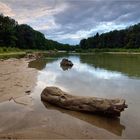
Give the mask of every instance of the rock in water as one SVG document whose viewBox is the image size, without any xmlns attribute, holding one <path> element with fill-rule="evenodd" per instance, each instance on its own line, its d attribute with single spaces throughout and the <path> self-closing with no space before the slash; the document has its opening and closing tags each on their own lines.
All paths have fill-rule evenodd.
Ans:
<svg viewBox="0 0 140 140">
<path fill-rule="evenodd" d="M 73 64 L 70 60 L 69 60 L 65 58 L 61 61 L 60 65 L 63 66 L 71 66 L 72 68 Z"/>
<path fill-rule="evenodd" d="M 46 87 L 41 94 L 41 99 L 45 102 L 47 102 L 58 106 L 66 109 L 78 111 L 81 111 L 94 113 L 98 113 L 102 114 L 106 116 L 116 117 L 120 116 L 120 114 L 127 106 L 124 99 L 108 99 L 92 97 L 88 97 L 76 96 L 68 94 L 60 89 L 56 87 Z"/>
</svg>

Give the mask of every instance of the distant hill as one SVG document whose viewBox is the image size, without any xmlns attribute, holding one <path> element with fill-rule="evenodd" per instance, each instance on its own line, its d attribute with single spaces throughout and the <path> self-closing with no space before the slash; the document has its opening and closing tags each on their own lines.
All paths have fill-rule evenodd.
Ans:
<svg viewBox="0 0 140 140">
<path fill-rule="evenodd" d="M 116 30 L 105 33 L 99 35 L 99 33 L 98 32 L 95 36 L 87 38 L 88 39 L 82 39 L 80 42 L 79 46 L 83 49 L 90 49 L 97 48 L 97 49 L 104 48 L 116 48 L 133 49 L 140 48 L 140 23 L 133 26 L 129 26 L 131 27 L 121 30 Z"/>
<path fill-rule="evenodd" d="M 44 35 L 40 32 L 35 30 L 28 25 L 24 24 L 19 25 L 15 20 L 7 16 L 0 14 L 0 47 L 13 47 L 23 49 L 34 49 L 47 50 L 51 49 L 66 50 L 73 50 L 74 48 L 74 47 L 67 44 L 62 44 L 55 41 L 46 39 Z"/>
</svg>

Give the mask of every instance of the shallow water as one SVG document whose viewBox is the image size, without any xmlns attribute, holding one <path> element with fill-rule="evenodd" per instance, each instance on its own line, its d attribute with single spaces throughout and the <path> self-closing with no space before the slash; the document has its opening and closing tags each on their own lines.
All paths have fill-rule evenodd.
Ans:
<svg viewBox="0 0 140 140">
<path fill-rule="evenodd" d="M 123 55 L 101 54 L 96 55 L 70 55 L 65 57 L 69 59 L 75 64 L 72 68 L 67 70 L 60 67 L 60 62 L 63 57 L 59 56 L 47 58 L 40 60 L 33 61 L 29 63 L 29 67 L 33 67 L 38 69 L 38 73 L 37 84 L 32 94 L 27 97 L 32 98 L 33 103 L 33 107 L 27 107 L 20 105 L 18 105 L 13 102 L 4 103 L 0 105 L 0 112 L 2 112 L 1 119 L 0 128 L 1 132 L 6 133 L 25 133 L 27 138 L 30 138 L 30 135 L 26 133 L 26 129 L 29 133 L 31 131 L 38 132 L 44 138 L 128 138 L 130 139 L 135 138 L 140 138 L 140 132 L 139 134 L 140 126 L 140 108 L 139 110 L 140 102 L 140 55 Z M 90 96 L 94 96 L 106 98 L 122 98 L 126 99 L 126 103 L 128 104 L 128 108 L 122 113 L 120 118 L 116 119 L 106 118 L 101 116 L 81 113 L 72 111 L 69 111 L 41 102 L 40 97 L 41 91 L 47 86 L 57 86 L 63 90 L 75 95 Z M 7 114 L 11 116 L 8 117 L 3 117 Z M 35 134 L 34 137 L 39 137 L 39 135 Z M 5 128 L 5 126 L 7 120 L 8 124 Z"/>
</svg>

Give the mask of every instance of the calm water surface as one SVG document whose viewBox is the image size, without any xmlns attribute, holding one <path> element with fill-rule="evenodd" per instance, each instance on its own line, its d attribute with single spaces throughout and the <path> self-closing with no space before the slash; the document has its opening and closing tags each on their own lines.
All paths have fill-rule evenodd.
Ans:
<svg viewBox="0 0 140 140">
<path fill-rule="evenodd" d="M 52 132 L 52 136 L 53 134 L 56 139 L 55 135 L 56 133 L 65 138 L 131 138 L 140 138 L 140 108 L 139 110 L 140 104 L 140 55 L 125 55 L 99 54 L 97 55 L 70 55 L 65 57 L 72 61 L 74 65 L 71 69 L 66 70 L 66 69 L 60 67 L 60 63 L 63 57 L 62 56 L 46 58 L 39 60 L 33 61 L 29 63 L 29 67 L 32 67 L 38 69 L 37 85 L 36 86 L 33 93 L 30 95 L 33 99 L 34 103 L 34 111 L 29 113 L 28 114 L 28 120 L 26 115 L 25 120 L 22 122 L 28 124 L 28 128 L 38 126 L 43 127 L 44 131 Z M 120 118 L 116 119 L 106 118 L 101 116 L 81 113 L 77 112 L 64 110 L 53 106 L 44 104 L 40 99 L 41 91 L 47 86 L 57 86 L 63 90 L 75 95 L 90 96 L 95 96 L 105 98 L 122 98 L 126 99 L 126 103 L 128 104 L 128 108 L 122 113 Z M 26 129 L 27 126 L 22 124 L 22 128 L 19 124 L 12 129 L 17 130 Z M 16 110 L 21 110 L 21 108 L 16 108 Z M 26 108 L 21 111 L 25 112 Z M 33 117 L 35 119 L 30 119 Z"/>
<path fill-rule="evenodd" d="M 75 64 L 72 68 L 67 70 L 63 70 L 60 66 L 60 62 L 63 57 L 53 58 L 50 59 L 50 63 L 47 58 L 41 61 L 42 62 L 37 61 L 30 63 L 30 67 L 35 67 L 39 69 L 39 73 L 38 77 L 37 88 L 43 89 L 47 86 L 57 86 L 66 91 L 72 94 L 76 95 L 89 96 L 93 96 L 109 98 L 125 98 L 128 105 L 128 109 L 122 113 L 120 120 L 111 120 L 101 118 L 97 116 L 92 118 L 91 116 L 86 118 L 85 120 L 93 125 L 110 131 L 119 136 L 125 137 L 140 138 L 140 133 L 139 135 L 140 127 L 140 108 L 139 110 L 140 102 L 140 55 L 114 55 L 100 54 L 98 55 L 78 55 L 68 56 L 67 58 L 71 60 Z M 76 115 L 77 118 L 82 119 L 81 115 Z"/>
</svg>

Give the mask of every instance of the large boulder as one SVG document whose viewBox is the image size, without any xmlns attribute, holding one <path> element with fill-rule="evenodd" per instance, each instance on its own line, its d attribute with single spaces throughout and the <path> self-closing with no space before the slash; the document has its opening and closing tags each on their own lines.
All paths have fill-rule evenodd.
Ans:
<svg viewBox="0 0 140 140">
<path fill-rule="evenodd" d="M 61 66 L 71 66 L 72 68 L 73 64 L 70 60 L 69 60 L 65 58 L 63 59 L 62 60 L 60 63 Z"/>
</svg>

